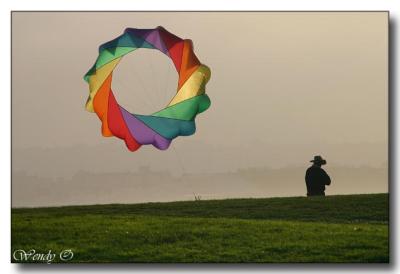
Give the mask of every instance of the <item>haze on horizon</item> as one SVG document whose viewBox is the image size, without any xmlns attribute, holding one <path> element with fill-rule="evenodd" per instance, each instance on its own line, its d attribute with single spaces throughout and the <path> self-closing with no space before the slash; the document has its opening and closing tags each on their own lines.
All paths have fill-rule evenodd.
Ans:
<svg viewBox="0 0 400 274">
<path fill-rule="evenodd" d="M 166 200 L 156 188 L 165 189 L 169 200 L 187 199 L 194 190 L 210 196 L 228 197 L 304 195 L 302 172 L 314 155 L 320 154 L 328 160 L 327 170 L 336 170 L 340 186 L 329 193 L 387 192 L 388 138 L 388 13 L 383 12 L 102 12 L 12 12 L 12 146 L 13 206 L 111 202 L 132 202 Z M 194 136 L 177 138 L 169 150 L 163 152 L 147 145 L 131 154 L 120 139 L 101 137 L 100 123 L 96 115 L 83 110 L 89 90 L 82 78 L 96 59 L 98 46 L 120 35 L 126 27 L 153 28 L 159 24 L 180 37 L 193 40 L 195 52 L 201 62 L 211 67 L 212 75 L 206 91 L 212 102 L 210 109 L 196 118 L 197 132 Z M 146 114 L 160 109 L 174 95 L 177 79 L 170 60 L 156 51 L 137 50 L 123 59 L 114 74 L 113 88 L 119 102 L 135 113 Z M 298 185 L 292 189 L 284 173 L 274 176 L 276 182 L 263 181 L 269 168 L 292 171 L 291 183 Z M 124 176 L 125 187 L 117 188 L 118 182 L 100 179 L 104 173 Z M 257 178 L 242 176 L 240 170 L 257 170 Z M 365 175 L 357 171 L 346 179 L 343 173 L 365 167 Z M 161 171 L 176 179 L 155 179 Z M 282 189 L 280 180 L 289 186 Z M 129 182 L 130 173 L 136 182 Z"/>
</svg>

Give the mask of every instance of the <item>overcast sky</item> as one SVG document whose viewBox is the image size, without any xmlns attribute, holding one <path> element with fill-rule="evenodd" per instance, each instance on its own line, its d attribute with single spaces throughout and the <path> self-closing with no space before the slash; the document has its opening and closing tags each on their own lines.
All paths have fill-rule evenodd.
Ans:
<svg viewBox="0 0 400 274">
<path fill-rule="evenodd" d="M 388 99 L 388 18 L 385 12 L 326 12 L 322 13 L 268 12 L 234 13 L 230 12 L 134 13 L 64 13 L 14 12 L 12 16 L 12 131 L 13 169 L 44 175 L 51 170 L 63 170 L 58 161 L 40 161 L 43 150 L 65 158 L 72 163 L 84 158 L 89 161 L 67 172 L 73 173 L 79 170 L 97 171 L 95 164 L 107 158 L 107 165 L 101 165 L 101 171 L 109 172 L 133 170 L 145 165 L 155 170 L 166 169 L 172 171 L 182 169 L 188 172 L 220 172 L 258 166 L 305 166 L 315 154 L 322 154 L 330 164 L 381 166 L 387 162 Z M 212 76 L 206 90 L 212 102 L 210 109 L 197 117 L 197 131 L 195 135 L 176 139 L 169 150 L 162 152 L 148 145 L 133 153 L 129 152 L 120 139 L 101 137 L 100 122 L 95 114 L 85 111 L 84 106 L 88 93 L 88 86 L 81 78 L 95 61 L 99 45 L 120 35 L 126 27 L 153 28 L 160 25 L 180 37 L 193 40 L 195 51 L 200 61 L 211 68 Z M 170 59 L 154 50 L 138 50 L 125 57 L 115 71 L 113 88 L 119 103 L 135 114 L 149 114 L 162 108 L 174 94 L 177 83 L 177 76 Z M 103 150 L 113 151 L 113 159 L 108 159 Z M 31 153 L 33 160 L 26 164 L 26 153 Z M 78 152 L 71 152 L 73 147 L 79 147 Z"/>
</svg>

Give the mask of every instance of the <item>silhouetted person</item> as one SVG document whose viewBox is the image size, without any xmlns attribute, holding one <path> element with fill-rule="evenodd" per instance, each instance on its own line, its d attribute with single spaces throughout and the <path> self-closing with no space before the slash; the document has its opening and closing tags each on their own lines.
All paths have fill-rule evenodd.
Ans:
<svg viewBox="0 0 400 274">
<path fill-rule="evenodd" d="M 314 159 L 309 162 L 313 162 L 313 165 L 307 169 L 306 173 L 305 178 L 307 189 L 307 196 L 325 196 L 325 185 L 330 185 L 331 181 L 331 180 L 328 174 L 321 167 L 321 166 L 326 164 L 326 160 L 325 160 L 320 156 L 315 156 Z"/>
</svg>

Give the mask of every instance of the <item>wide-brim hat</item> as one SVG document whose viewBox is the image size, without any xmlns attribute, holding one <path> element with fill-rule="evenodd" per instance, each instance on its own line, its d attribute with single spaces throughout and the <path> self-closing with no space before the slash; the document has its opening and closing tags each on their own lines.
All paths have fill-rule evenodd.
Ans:
<svg viewBox="0 0 400 274">
<path fill-rule="evenodd" d="M 315 158 L 309 162 L 318 163 L 324 165 L 326 164 L 326 160 L 324 159 L 319 155 L 313 157 Z"/>
</svg>

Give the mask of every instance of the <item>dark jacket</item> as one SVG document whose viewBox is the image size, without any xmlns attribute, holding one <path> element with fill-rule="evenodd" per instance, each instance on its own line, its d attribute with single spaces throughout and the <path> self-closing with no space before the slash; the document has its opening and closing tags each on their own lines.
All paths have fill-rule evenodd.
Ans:
<svg viewBox="0 0 400 274">
<path fill-rule="evenodd" d="M 305 179 L 307 187 L 307 196 L 310 196 L 325 195 L 325 185 L 330 185 L 331 181 L 331 180 L 328 174 L 320 167 L 316 165 L 312 165 L 312 166 L 308 168 L 306 172 Z"/>
</svg>

